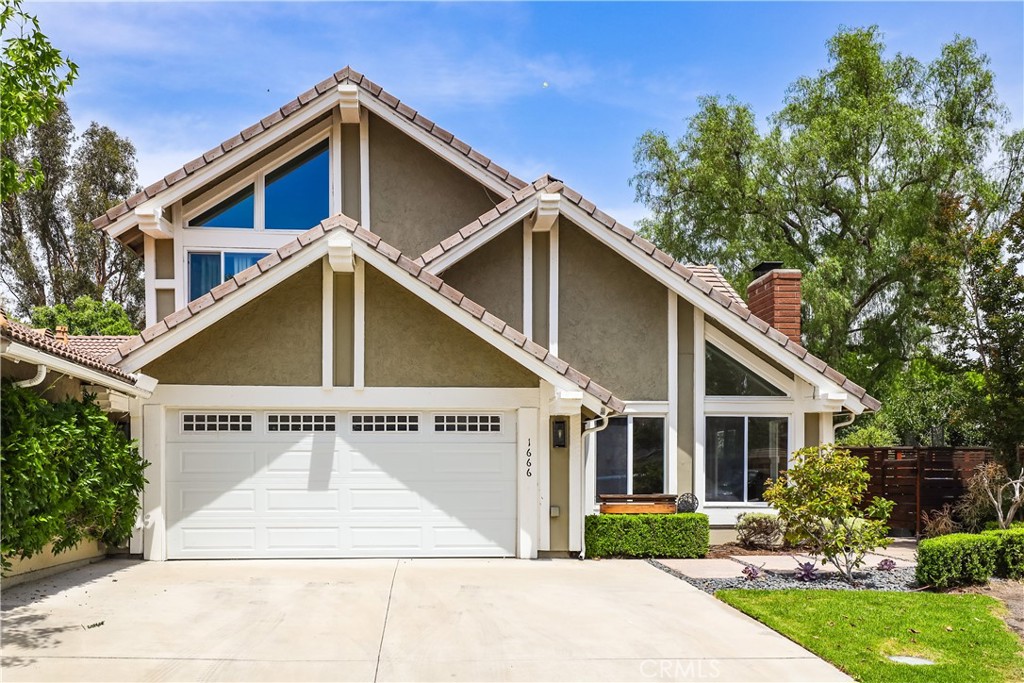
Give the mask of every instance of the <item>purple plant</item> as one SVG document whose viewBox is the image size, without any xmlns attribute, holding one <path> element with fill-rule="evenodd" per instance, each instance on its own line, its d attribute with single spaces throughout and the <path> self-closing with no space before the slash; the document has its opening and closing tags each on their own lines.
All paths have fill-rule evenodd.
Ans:
<svg viewBox="0 0 1024 683">
<path fill-rule="evenodd" d="M 755 566 L 749 565 L 745 566 L 741 573 L 745 578 L 746 580 L 751 581 L 755 580 L 761 577 L 763 572 L 761 568 Z"/>
<path fill-rule="evenodd" d="M 794 578 L 800 581 L 807 582 L 815 581 L 818 578 L 816 566 L 814 562 L 805 562 L 803 563 L 798 563 Z"/>
<path fill-rule="evenodd" d="M 877 566 L 878 570 L 887 572 L 892 571 L 896 568 L 896 561 L 887 558 L 880 561 Z"/>
</svg>

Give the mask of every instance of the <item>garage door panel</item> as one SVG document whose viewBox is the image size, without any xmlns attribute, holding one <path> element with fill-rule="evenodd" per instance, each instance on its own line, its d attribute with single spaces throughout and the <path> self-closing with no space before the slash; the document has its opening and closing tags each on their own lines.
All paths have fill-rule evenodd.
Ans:
<svg viewBox="0 0 1024 683">
<path fill-rule="evenodd" d="M 276 444 L 271 443 L 264 446 L 267 453 L 267 462 L 266 473 L 271 474 L 283 474 L 292 473 L 305 474 L 311 471 L 334 474 L 338 472 L 334 444 L 319 444 L 314 448 L 302 448 L 294 445 L 285 451 L 275 451 Z"/>
<path fill-rule="evenodd" d="M 333 525 L 296 527 L 290 526 L 268 526 L 266 530 L 267 547 L 271 552 L 282 551 L 336 551 L 340 544 L 341 530 L 338 524 Z"/>
<path fill-rule="evenodd" d="M 227 526 L 223 525 L 215 528 L 188 526 L 180 529 L 181 543 L 181 548 L 184 552 L 221 551 L 242 551 L 253 552 L 256 548 L 256 529 L 251 526 Z"/>
<path fill-rule="evenodd" d="M 221 474 L 246 477 L 258 471 L 259 456 L 255 447 L 246 447 L 218 445 L 209 444 L 183 448 L 180 454 L 178 472 L 183 475 L 196 474 L 204 475 Z"/>
<path fill-rule="evenodd" d="M 424 529 L 419 525 L 399 526 L 389 526 L 379 523 L 363 525 L 351 524 L 350 529 L 351 549 L 357 554 L 370 554 L 384 556 L 418 555 L 424 545 Z"/>
<path fill-rule="evenodd" d="M 365 513 L 404 513 L 417 515 L 423 512 L 422 498 L 417 492 L 403 488 L 387 488 L 379 487 L 354 489 L 350 491 L 349 500 L 347 511 L 354 514 Z"/>
<path fill-rule="evenodd" d="M 506 536 L 504 531 L 508 524 L 508 519 L 496 519 L 494 520 L 485 520 L 471 528 L 456 525 L 448 526 L 437 526 L 433 527 L 434 549 L 445 554 L 462 554 L 469 551 L 478 552 L 491 547 Z M 513 552 L 515 548 L 509 548 L 509 553 Z"/>
<path fill-rule="evenodd" d="M 256 493 L 253 489 L 237 488 L 226 491 L 222 488 L 205 487 L 205 488 L 181 488 L 177 497 L 178 507 L 171 512 L 178 512 L 186 515 L 211 513 L 209 514 L 241 512 L 256 512 Z"/>
<path fill-rule="evenodd" d="M 296 488 L 290 489 L 276 488 L 266 490 L 266 510 L 271 513 L 279 514 L 283 512 L 301 514 L 307 511 L 320 511 L 341 512 L 340 495 L 339 490 L 332 490 L 320 491 Z"/>
</svg>

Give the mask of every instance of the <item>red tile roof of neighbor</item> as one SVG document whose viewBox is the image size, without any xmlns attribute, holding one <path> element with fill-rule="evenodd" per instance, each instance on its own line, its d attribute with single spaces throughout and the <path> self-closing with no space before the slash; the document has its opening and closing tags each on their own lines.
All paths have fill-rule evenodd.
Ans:
<svg viewBox="0 0 1024 683">
<path fill-rule="evenodd" d="M 508 324 L 404 255 L 396 248 L 381 240 L 379 236 L 364 229 L 354 220 L 340 214 L 327 219 L 265 257 L 255 265 L 237 274 L 198 299 L 124 342 L 104 360 L 108 363 L 119 363 L 146 344 L 171 331 L 174 327 L 216 305 L 227 296 L 255 280 L 309 246 L 322 240 L 333 230 L 343 229 L 394 263 L 423 286 L 428 287 L 440 293 L 451 304 L 467 312 L 487 326 L 506 343 L 524 350 L 615 412 L 622 412 L 626 404 L 616 397 L 611 392 L 531 340 Z"/>
<path fill-rule="evenodd" d="M 854 396 L 871 411 L 882 407 L 879 401 L 866 393 L 865 389 L 808 352 L 805 348 L 751 313 L 742 298 L 732 288 L 717 269 L 712 266 L 688 266 L 679 262 L 634 231 L 600 210 L 594 204 L 556 178 L 546 175 L 517 192 L 460 230 L 425 252 L 414 263 L 425 266 L 473 236 L 529 198 L 539 193 L 559 193 L 617 236 L 626 244 L 638 250 L 702 292 L 721 306 L 729 314 L 737 316 L 813 369 Z"/>
<path fill-rule="evenodd" d="M 466 157 L 472 163 L 489 173 L 508 186 L 510 192 L 525 187 L 527 183 L 511 174 L 492 160 L 404 103 L 358 72 L 346 66 L 266 117 L 154 183 L 112 208 L 91 222 L 96 229 L 105 228 L 146 200 L 154 198 L 178 182 L 191 175 L 213 161 L 232 152 L 273 127 L 338 86 L 346 83 L 358 86 L 362 90 Z"/>
<path fill-rule="evenodd" d="M 68 345 L 77 352 L 102 360 L 121 344 L 130 339 L 132 335 L 71 335 L 68 339 Z"/>
<path fill-rule="evenodd" d="M 97 353 L 84 351 L 81 346 L 76 347 L 73 343 L 66 344 L 56 339 L 48 333 L 35 330 L 28 326 L 8 318 L 5 312 L 0 311 L 0 337 L 11 340 L 64 359 L 72 361 L 80 365 L 93 369 L 134 384 L 135 378 L 121 369 L 103 360 Z M 109 340 L 102 343 L 109 349 L 114 341 L 127 339 L 129 337 L 88 337 L 93 340 L 100 339 Z"/>
</svg>

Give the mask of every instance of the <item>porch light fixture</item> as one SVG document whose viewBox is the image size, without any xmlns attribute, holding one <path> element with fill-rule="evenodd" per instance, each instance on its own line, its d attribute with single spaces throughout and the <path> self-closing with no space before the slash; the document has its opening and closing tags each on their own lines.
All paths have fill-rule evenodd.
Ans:
<svg viewBox="0 0 1024 683">
<path fill-rule="evenodd" d="M 565 419 L 556 419 L 552 425 L 552 447 L 557 448 L 565 448 L 567 445 L 567 423 Z"/>
</svg>

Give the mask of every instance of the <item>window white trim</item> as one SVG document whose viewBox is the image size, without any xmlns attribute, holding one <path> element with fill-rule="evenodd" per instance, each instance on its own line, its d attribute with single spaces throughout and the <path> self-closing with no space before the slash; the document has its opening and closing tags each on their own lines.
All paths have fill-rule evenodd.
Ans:
<svg viewBox="0 0 1024 683">
<path fill-rule="evenodd" d="M 189 302 L 195 299 L 191 299 L 191 271 L 189 261 L 189 257 L 194 254 L 203 255 L 220 255 L 220 281 L 214 287 L 226 281 L 225 272 L 225 253 L 252 254 L 258 254 L 262 257 L 270 254 L 271 250 L 264 250 L 248 248 L 187 248 L 184 253 L 184 269 L 183 276 L 185 296 Z M 207 292 L 204 292 L 198 296 L 202 296 Z"/>
<path fill-rule="evenodd" d="M 265 179 L 275 171 L 323 142 L 328 140 L 329 158 L 331 146 L 332 130 L 331 121 L 326 121 L 298 138 L 285 148 L 270 155 L 258 169 L 244 173 L 238 173 L 229 177 L 194 200 L 184 207 L 182 224 L 186 230 L 228 230 L 237 235 L 240 230 L 264 231 L 283 234 L 301 234 L 305 229 L 287 230 L 277 229 L 269 230 L 265 229 Z M 254 228 L 213 228 L 189 225 L 191 220 L 250 185 L 254 188 Z M 329 181 L 328 191 L 330 195 L 333 184 Z"/>
<path fill-rule="evenodd" d="M 793 412 L 737 412 L 706 411 L 703 421 L 702 431 L 706 432 L 706 418 L 711 417 L 732 417 L 744 419 L 744 432 L 743 447 L 744 469 L 746 469 L 749 453 L 749 419 L 767 417 L 783 418 L 787 420 L 787 439 L 785 459 L 787 470 L 792 460 L 792 453 L 797 445 L 795 432 L 796 426 Z M 748 501 L 748 481 L 744 477 L 744 501 L 706 501 L 701 499 L 702 505 L 713 508 L 718 507 L 738 508 L 749 507 L 767 507 L 767 503 L 760 501 Z M 706 476 L 706 459 L 701 466 L 702 476 Z"/>
<path fill-rule="evenodd" d="M 634 418 L 651 418 L 663 420 L 662 434 L 663 472 L 662 493 L 670 493 L 668 469 L 669 465 L 668 440 L 668 421 L 666 413 L 632 413 L 628 412 L 609 418 L 609 420 L 626 419 L 626 495 L 631 495 L 633 491 L 633 475 L 634 445 L 633 441 L 634 429 Z M 595 459 L 593 486 L 594 495 L 592 500 L 597 504 L 597 471 Z M 597 456 L 598 441 L 595 437 L 595 447 L 594 456 Z"/>
</svg>

